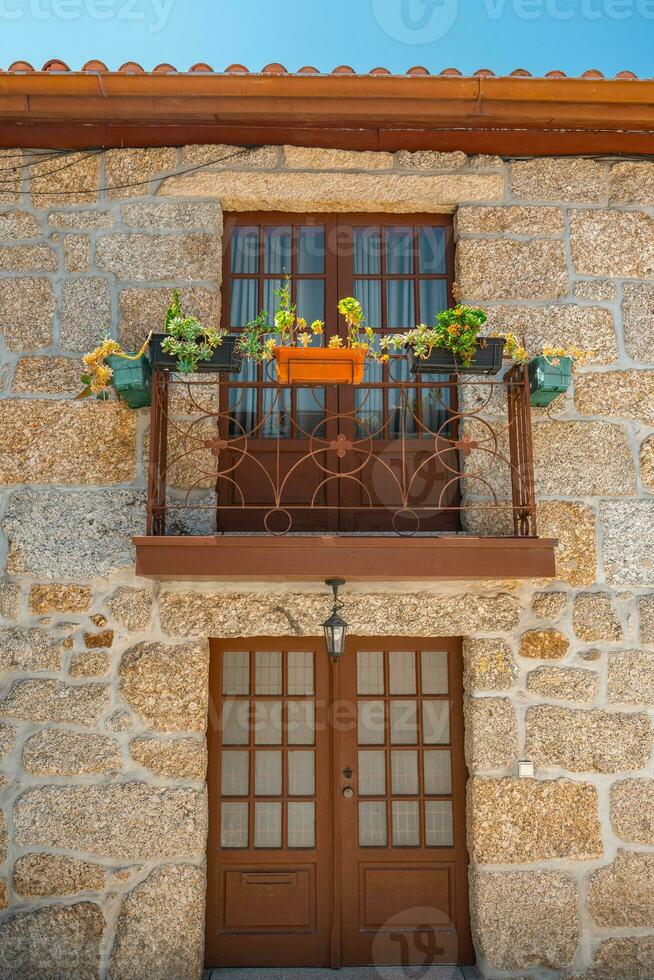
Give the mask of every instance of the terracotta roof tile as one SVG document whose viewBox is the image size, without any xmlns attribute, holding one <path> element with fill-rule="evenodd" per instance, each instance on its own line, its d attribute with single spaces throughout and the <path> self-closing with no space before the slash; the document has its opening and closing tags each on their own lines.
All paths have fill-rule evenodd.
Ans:
<svg viewBox="0 0 654 980">
<path fill-rule="evenodd" d="M 217 70 L 207 63 L 197 63 L 184 70 L 167 63 L 158 64 L 152 71 L 147 71 L 136 61 L 129 61 L 118 67 L 117 72 L 128 74 L 202 73 L 219 74 L 230 74 L 331 75 L 361 75 L 390 76 L 394 74 L 390 69 L 382 66 L 373 67 L 369 72 L 356 72 L 351 66 L 343 65 L 338 66 L 329 71 L 323 72 L 312 66 L 305 66 L 291 72 L 281 63 L 271 63 L 265 66 L 259 71 L 251 71 L 247 66 L 237 63 L 227 66 L 223 71 Z M 96 59 L 89 60 L 79 69 L 71 68 L 62 60 L 54 58 L 49 60 L 40 68 L 36 68 L 25 60 L 16 60 L 6 69 L 0 68 L 0 72 L 6 71 L 14 73 L 29 72 L 86 72 L 115 73 L 116 70 L 109 69 L 105 63 Z M 447 68 L 437 72 L 430 72 L 425 66 L 413 66 L 404 73 L 409 76 L 427 76 L 434 75 L 464 77 L 464 73 L 453 67 Z M 508 73 L 506 77 L 530 77 L 563 78 L 568 77 L 565 72 L 559 69 L 552 69 L 543 76 L 535 76 L 525 68 L 517 68 Z M 598 69 L 590 69 L 577 76 L 584 79 L 603 79 L 607 77 Z M 467 77 L 497 77 L 497 73 L 488 68 L 480 68 Z M 632 71 L 622 70 L 613 77 L 617 79 L 629 80 L 638 78 Z"/>
</svg>

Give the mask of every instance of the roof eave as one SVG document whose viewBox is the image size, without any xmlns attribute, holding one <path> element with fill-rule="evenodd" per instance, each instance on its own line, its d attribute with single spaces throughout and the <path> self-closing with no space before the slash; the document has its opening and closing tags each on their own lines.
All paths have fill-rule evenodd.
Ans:
<svg viewBox="0 0 654 980">
<path fill-rule="evenodd" d="M 361 149 L 465 149 L 471 152 L 516 154 L 551 153 L 654 153 L 654 80 L 505 77 L 294 75 L 72 73 L 0 73 L 0 146 L 41 146 L 71 148 L 160 145 L 199 142 L 294 143 Z"/>
</svg>

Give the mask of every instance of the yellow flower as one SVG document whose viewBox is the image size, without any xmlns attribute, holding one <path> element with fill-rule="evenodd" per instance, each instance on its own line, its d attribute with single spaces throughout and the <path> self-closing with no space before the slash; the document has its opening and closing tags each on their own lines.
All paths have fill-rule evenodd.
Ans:
<svg viewBox="0 0 654 980">
<path fill-rule="evenodd" d="M 331 337 L 328 343 L 328 347 L 333 349 L 338 348 L 342 348 L 343 342 L 340 336 L 336 335 Z"/>
<path fill-rule="evenodd" d="M 389 361 L 390 359 L 390 355 L 386 353 L 381 355 L 379 359 L 381 363 L 385 363 Z"/>
<path fill-rule="evenodd" d="M 324 322 L 320 320 L 314 320 L 311 325 L 311 330 L 314 335 L 322 335 L 324 328 Z"/>
<path fill-rule="evenodd" d="M 277 342 L 275 338 L 269 338 L 263 343 L 262 360 L 268 361 L 272 359 L 275 347 L 277 346 Z"/>
<path fill-rule="evenodd" d="M 305 319 L 301 317 L 297 317 L 296 324 L 297 322 L 297 327 L 299 331 L 305 331 L 307 326 L 306 320 Z"/>
<path fill-rule="evenodd" d="M 311 339 L 311 335 L 307 332 L 303 332 L 298 335 L 298 339 L 301 345 L 305 348 L 309 346 Z"/>
</svg>

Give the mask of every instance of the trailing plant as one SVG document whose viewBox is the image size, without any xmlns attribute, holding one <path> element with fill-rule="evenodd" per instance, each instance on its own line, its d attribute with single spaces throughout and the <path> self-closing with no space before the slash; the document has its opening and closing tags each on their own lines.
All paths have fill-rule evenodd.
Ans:
<svg viewBox="0 0 654 980">
<path fill-rule="evenodd" d="M 174 290 L 171 305 L 166 314 L 164 331 L 167 336 L 160 346 L 165 353 L 177 358 L 176 368 L 181 373 L 196 373 L 199 361 L 209 361 L 216 349 L 220 346 L 227 331 L 205 326 L 195 316 L 185 316 L 182 312 L 178 290 Z"/>
<path fill-rule="evenodd" d="M 593 350 L 585 350 L 575 345 L 568 347 L 559 346 L 557 347 L 545 345 L 534 351 L 529 351 L 524 342 L 520 342 L 516 334 L 512 332 L 494 333 L 490 336 L 502 338 L 505 340 L 504 354 L 516 363 L 528 363 L 536 357 L 543 356 L 554 366 L 559 365 L 561 358 L 570 358 L 574 365 L 583 365 L 593 354 Z"/>
<path fill-rule="evenodd" d="M 465 367 L 470 367 L 478 346 L 486 346 L 485 338 L 479 336 L 479 332 L 487 319 L 487 315 L 483 310 L 465 306 L 458 305 L 437 314 L 433 326 L 422 323 L 410 330 L 403 333 L 393 335 L 382 340 L 382 348 L 391 347 L 395 349 L 410 346 L 418 359 L 423 360 L 427 359 L 434 348 L 445 348 L 453 352 Z"/>
<path fill-rule="evenodd" d="M 126 353 L 118 342 L 109 337 L 108 333 L 105 333 L 101 344 L 92 351 L 83 356 L 84 370 L 80 379 L 85 388 L 75 397 L 80 400 L 94 395 L 99 400 L 107 400 L 109 396 L 109 390 L 113 377 L 113 371 L 106 362 L 106 358 L 113 355 L 129 361 L 136 361 L 143 357 L 148 347 L 151 336 L 151 332 L 138 353 L 132 355 Z"/>
</svg>

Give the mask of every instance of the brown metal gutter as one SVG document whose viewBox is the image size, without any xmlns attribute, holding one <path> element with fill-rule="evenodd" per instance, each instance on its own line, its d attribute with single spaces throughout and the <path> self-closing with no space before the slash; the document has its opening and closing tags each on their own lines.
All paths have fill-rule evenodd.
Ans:
<svg viewBox="0 0 654 980">
<path fill-rule="evenodd" d="M 0 73 L 0 146 L 38 147 L 147 146 L 195 142 L 264 143 L 297 143 L 361 149 L 456 149 L 512 155 L 542 153 L 654 153 L 654 80 L 505 77 L 294 75 L 72 73 Z"/>
</svg>

